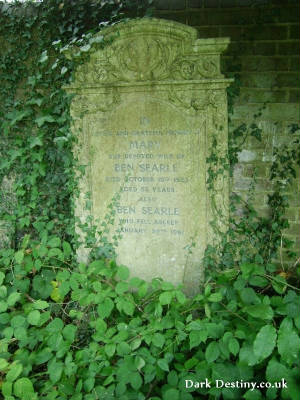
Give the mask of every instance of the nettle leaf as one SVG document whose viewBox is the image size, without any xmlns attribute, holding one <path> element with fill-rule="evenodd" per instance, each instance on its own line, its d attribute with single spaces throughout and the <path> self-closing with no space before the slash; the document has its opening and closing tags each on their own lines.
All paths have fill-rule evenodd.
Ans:
<svg viewBox="0 0 300 400">
<path fill-rule="evenodd" d="M 39 323 L 40 319 L 40 312 L 38 310 L 34 310 L 32 311 L 28 314 L 27 319 L 28 323 L 32 325 L 36 325 L 36 327 Z"/>
<path fill-rule="evenodd" d="M 62 330 L 64 325 L 63 321 L 60 318 L 56 318 L 48 324 L 46 328 L 47 331 L 52 333 L 56 333 L 56 334 Z"/>
<path fill-rule="evenodd" d="M 198 347 L 201 342 L 205 342 L 206 341 L 208 336 L 208 332 L 205 330 L 200 330 L 195 331 L 191 331 L 190 335 L 189 333 L 190 346 L 190 350 L 195 347 Z"/>
<path fill-rule="evenodd" d="M 21 264 L 24 258 L 24 251 L 23 249 L 21 250 L 17 251 L 14 256 L 15 259 L 17 264 Z"/>
<path fill-rule="evenodd" d="M 52 359 L 48 364 L 48 371 L 50 379 L 53 383 L 55 383 L 59 381 L 61 377 L 63 371 L 64 365 L 61 361 L 58 361 L 58 362 L 54 359 Z"/>
<path fill-rule="evenodd" d="M 216 292 L 218 293 L 213 293 L 208 296 L 208 301 L 213 302 L 217 302 L 221 301 L 223 296 L 222 295 L 220 292 Z"/>
<path fill-rule="evenodd" d="M 172 386 L 177 387 L 178 383 L 178 376 L 176 371 L 172 370 L 168 375 L 167 380 L 169 385 Z"/>
<path fill-rule="evenodd" d="M 58 237 L 52 237 L 47 243 L 48 246 L 52 248 L 56 248 L 60 246 L 61 242 L 60 238 Z"/>
<path fill-rule="evenodd" d="M 11 307 L 12 306 L 14 306 L 16 302 L 18 302 L 21 298 L 21 294 L 17 292 L 14 292 L 10 294 L 7 299 L 7 305 Z"/>
<path fill-rule="evenodd" d="M 230 338 L 228 342 L 228 348 L 231 353 L 236 356 L 238 353 L 240 349 L 239 343 L 237 339 L 233 338 Z"/>
<path fill-rule="evenodd" d="M 40 310 L 42 310 L 48 307 L 49 307 L 49 306 L 48 302 L 41 300 L 36 300 L 33 305 L 35 309 Z"/>
<path fill-rule="evenodd" d="M 180 304 L 184 304 L 186 301 L 186 297 L 184 293 L 180 290 L 176 290 L 175 295 L 177 300 Z"/>
<path fill-rule="evenodd" d="M 146 365 L 146 364 L 145 360 L 141 357 L 140 356 L 136 356 L 135 361 L 134 359 L 134 364 L 137 369 L 140 370 Z"/>
<path fill-rule="evenodd" d="M 118 282 L 115 288 L 117 294 L 121 295 L 127 291 L 128 291 L 129 285 L 127 282 Z"/>
<path fill-rule="evenodd" d="M 0 371 L 4 371 L 6 369 L 9 364 L 4 358 L 0 358 Z"/>
<path fill-rule="evenodd" d="M 152 343 L 156 346 L 162 348 L 165 342 L 165 338 L 162 334 L 158 333 L 155 333 L 152 339 Z"/>
<path fill-rule="evenodd" d="M 169 367 L 168 363 L 166 359 L 160 359 L 157 361 L 157 365 L 164 371 L 170 372 L 169 371 Z"/>
<path fill-rule="evenodd" d="M 29 399 L 31 395 L 35 392 L 34 391 L 33 385 L 29 378 L 23 377 L 19 379 L 14 383 L 14 395 L 22 399 L 28 398 Z"/>
<path fill-rule="evenodd" d="M 8 373 L 6 375 L 6 381 L 11 382 L 16 380 L 23 370 L 23 366 L 22 365 L 19 361 L 15 361 L 10 365 Z"/>
<path fill-rule="evenodd" d="M 4 273 L 0 271 L 0 284 L 1 286 L 5 278 L 5 274 Z"/>
<path fill-rule="evenodd" d="M 142 386 L 143 382 L 143 381 L 139 372 L 134 372 L 131 374 L 130 383 L 133 389 L 137 390 L 136 391 Z"/>
<path fill-rule="evenodd" d="M 114 303 L 109 297 L 105 299 L 103 303 L 99 304 L 97 308 L 97 311 L 100 317 L 104 319 L 105 318 L 109 317 L 109 316 L 114 308 Z"/>
<path fill-rule="evenodd" d="M 254 354 L 253 345 L 254 344 L 250 343 L 245 342 L 240 350 L 239 354 L 239 358 L 241 365 L 253 366 L 257 364 L 258 362 L 258 357 Z"/>
<path fill-rule="evenodd" d="M 130 274 L 129 269 L 125 266 L 119 266 L 117 270 L 117 274 L 116 274 L 119 279 L 123 280 L 127 280 Z"/>
<path fill-rule="evenodd" d="M 75 325 L 69 324 L 63 328 L 62 333 L 65 339 L 71 343 L 75 340 L 75 336 L 77 331 L 77 327 Z"/>
<path fill-rule="evenodd" d="M 105 345 L 104 350 L 108 357 L 110 358 L 115 354 L 116 348 L 116 344 L 114 343 L 109 343 Z"/>
<path fill-rule="evenodd" d="M 254 341 L 253 348 L 254 353 L 259 360 L 262 360 L 268 357 L 272 352 L 275 346 L 276 342 L 277 335 L 276 330 L 272 325 L 267 325 L 263 327 L 262 327 L 258 333 Z"/>
<path fill-rule="evenodd" d="M 299 356 L 300 346 L 300 337 L 293 328 L 285 327 L 282 328 L 280 327 L 277 344 L 278 348 L 278 351 L 282 358 L 282 360 L 286 361 L 288 365 L 292 365 L 293 363 L 297 362 Z"/>
<path fill-rule="evenodd" d="M 205 354 L 205 358 L 209 364 L 215 361 L 219 356 L 220 355 L 220 351 L 219 346 L 217 342 L 213 341 L 214 342 L 210 342 L 206 349 Z"/>
<path fill-rule="evenodd" d="M 169 291 L 161 293 L 159 297 L 159 301 L 161 305 L 169 305 L 171 303 L 173 296 L 173 292 Z"/>
<path fill-rule="evenodd" d="M 65 241 L 63 241 L 63 251 L 66 258 L 69 258 L 72 253 L 72 249 L 69 243 Z"/>
<path fill-rule="evenodd" d="M 163 400 L 179 400 L 180 393 L 179 390 L 172 388 L 166 390 L 163 396 Z"/>
<path fill-rule="evenodd" d="M 269 320 L 273 318 L 273 313 L 274 315 L 272 308 L 268 305 L 263 304 L 259 304 L 257 305 L 251 305 L 244 308 L 245 311 L 250 315 L 255 318 L 257 318 L 265 320 Z"/>
<path fill-rule="evenodd" d="M 287 368 L 275 358 L 272 358 L 269 362 L 266 371 L 266 377 L 269 382 L 279 382 L 282 378 L 286 378 L 289 374 L 289 372 Z"/>
<path fill-rule="evenodd" d="M 122 342 L 117 345 L 117 353 L 120 357 L 121 356 L 127 355 L 131 353 L 131 349 L 130 345 L 126 342 Z"/>
</svg>

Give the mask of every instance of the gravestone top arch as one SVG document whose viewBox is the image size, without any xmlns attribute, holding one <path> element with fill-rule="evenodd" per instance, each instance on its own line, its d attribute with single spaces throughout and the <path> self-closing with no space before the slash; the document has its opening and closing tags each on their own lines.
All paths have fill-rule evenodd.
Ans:
<svg viewBox="0 0 300 400">
<path fill-rule="evenodd" d="M 77 153 L 80 163 L 87 166 L 85 175 L 80 182 L 80 195 L 76 205 L 76 214 L 83 221 L 90 212 L 99 222 L 99 230 L 104 229 L 103 220 L 110 219 L 110 238 L 117 241 L 117 261 L 128 266 L 134 275 L 150 281 L 153 277 L 161 277 L 176 284 L 183 283 L 189 293 L 195 290 L 203 275 L 202 259 L 206 246 L 219 238 L 209 224 L 214 219 L 221 230 L 225 229 L 228 210 L 228 178 L 225 172 L 216 181 L 214 194 L 207 189 L 208 158 L 213 147 L 219 158 L 213 168 L 219 169 L 218 162 L 225 162 L 227 153 L 227 106 L 226 89 L 231 81 L 223 76 L 220 70 L 220 55 L 230 43 L 228 38 L 198 39 L 196 29 L 175 22 L 158 19 L 145 18 L 117 24 L 94 35 L 95 48 L 91 47 L 89 60 L 78 67 L 74 80 L 67 90 L 75 95 L 71 104 L 72 130 L 78 137 Z M 85 200 L 89 192 L 91 200 L 91 211 L 85 209 Z M 79 251 L 79 256 L 82 260 L 90 251 L 82 247 Z M 108 43 L 102 49 L 96 45 L 103 40 Z"/>
</svg>

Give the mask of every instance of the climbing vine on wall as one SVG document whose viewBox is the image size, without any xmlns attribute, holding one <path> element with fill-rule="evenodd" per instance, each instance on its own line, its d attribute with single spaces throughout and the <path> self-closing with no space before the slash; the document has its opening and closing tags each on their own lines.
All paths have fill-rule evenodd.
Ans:
<svg viewBox="0 0 300 400">
<path fill-rule="evenodd" d="M 299 375 L 300 323 L 297 306 L 299 300 L 297 275 L 293 269 L 278 271 L 278 265 L 273 262 L 282 243 L 282 231 L 288 225 L 284 214 L 288 204 L 284 192 L 294 178 L 299 155 L 298 127 L 291 126 L 291 140 L 287 146 L 276 149 L 270 175 L 275 191 L 269 196 L 270 216 L 261 218 L 251 204 L 234 195 L 231 204 L 231 227 L 217 247 L 208 247 L 205 260 L 209 273 L 200 293 L 190 300 L 180 289 L 157 278 L 150 283 L 129 275 L 129 270 L 108 259 L 107 253 L 95 253 L 95 259 L 86 265 L 77 263 L 74 254 L 76 236 L 74 232 L 73 195 L 78 190 L 74 170 L 81 171 L 72 154 L 73 137 L 70 132 L 69 106 L 71 99 L 62 88 L 70 80 L 77 65 L 84 60 L 89 46 L 104 46 L 103 42 L 93 43 L 92 33 L 107 25 L 128 17 L 141 16 L 151 11 L 151 2 L 133 1 L 45 0 L 1 6 L 0 15 L 0 30 L 4 45 L 0 55 L 1 100 L 0 181 L 2 185 L 0 219 L 10 225 L 12 242 L 0 250 L 0 389 L 5 400 L 64 399 L 80 400 L 109 399 L 190 400 L 198 396 L 204 399 L 222 397 L 226 399 L 297 399 L 299 391 L 296 381 Z M 185 380 L 204 381 L 268 381 L 272 384 L 286 382 L 288 389 L 278 387 L 247 389 L 186 388 Z M 227 170 L 231 171 L 247 135 L 261 137 L 255 121 L 251 126 L 242 125 L 231 133 Z M 215 161 L 218 165 L 218 154 L 212 153 L 209 162 L 211 166 L 208 183 L 213 191 Z M 69 59 L 64 56 L 70 46 L 77 46 L 77 58 Z M 229 89 L 229 103 L 232 110 L 234 94 L 238 93 L 238 79 L 235 86 Z M 90 225 L 90 245 L 94 244 L 94 226 Z"/>
</svg>

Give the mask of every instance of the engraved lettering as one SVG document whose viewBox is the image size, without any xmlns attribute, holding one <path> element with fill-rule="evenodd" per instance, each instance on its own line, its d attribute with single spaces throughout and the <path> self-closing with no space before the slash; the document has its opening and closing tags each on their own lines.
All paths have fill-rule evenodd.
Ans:
<svg viewBox="0 0 300 400">
<path fill-rule="evenodd" d="M 135 206 L 120 206 L 116 207 L 116 210 L 118 214 L 135 214 L 136 210 L 135 211 Z"/>
<path fill-rule="evenodd" d="M 149 207 L 142 207 L 142 213 L 148 215 L 158 215 L 179 216 L 179 209 L 177 208 L 157 207 L 159 208 Z"/>
</svg>

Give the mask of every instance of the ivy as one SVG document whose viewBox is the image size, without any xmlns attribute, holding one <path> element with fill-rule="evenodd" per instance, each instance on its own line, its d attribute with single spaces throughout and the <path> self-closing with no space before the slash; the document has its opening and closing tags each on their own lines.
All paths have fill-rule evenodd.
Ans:
<svg viewBox="0 0 300 400">
<path fill-rule="evenodd" d="M 133 1 L 45 0 L 1 5 L 0 18 L 1 36 L 7 39 L 0 55 L 1 103 L 0 180 L 5 201 L 1 199 L 0 220 L 11 226 L 11 239 L 0 251 L 0 370 L 2 395 L 5 400 L 20 399 L 153 399 L 190 399 L 197 398 L 296 399 L 298 395 L 297 378 L 299 374 L 300 322 L 298 314 L 299 293 L 295 262 L 289 269 L 278 263 L 278 251 L 291 245 L 282 234 L 288 226 L 286 215 L 288 200 L 286 194 L 293 183 L 300 157 L 298 126 L 290 125 L 290 139 L 286 145 L 275 148 L 270 174 L 273 192 L 269 196 L 270 214 L 261 218 L 251 201 L 255 186 L 255 179 L 247 202 L 235 193 L 231 197 L 229 230 L 221 235 L 221 242 L 207 248 L 205 260 L 207 275 L 199 293 L 190 299 L 181 289 L 159 279 L 146 282 L 130 275 L 127 268 L 114 263 L 114 245 L 107 240 L 106 232 L 113 220 L 111 212 L 105 217 L 100 248 L 95 239 L 97 233 L 92 217 L 82 227 L 86 234 L 86 242 L 93 250 L 87 264 L 77 262 L 75 252 L 79 242 L 75 232 L 74 199 L 78 190 L 77 177 L 82 171 L 72 153 L 75 138 L 71 135 L 69 106 L 72 99 L 63 89 L 72 79 L 77 66 L 86 60 L 88 50 L 106 46 L 101 35 L 96 38 L 92 35 L 103 27 L 128 18 L 151 15 L 152 1 Z M 208 159 L 208 188 L 213 191 L 216 178 L 225 173 L 232 174 L 239 153 L 249 137 L 261 140 L 261 132 L 255 121 L 249 125 L 243 124 L 230 133 L 228 159 L 221 159 L 213 149 Z M 186 386 L 186 382 L 220 381 L 270 382 L 275 387 L 259 389 L 202 387 Z M 229 110 L 233 110 L 233 98 L 239 94 L 239 76 L 229 90 Z M 277 387 L 283 378 L 289 388 Z M 69 57 L 71 47 L 76 48 L 75 57 Z"/>
</svg>

